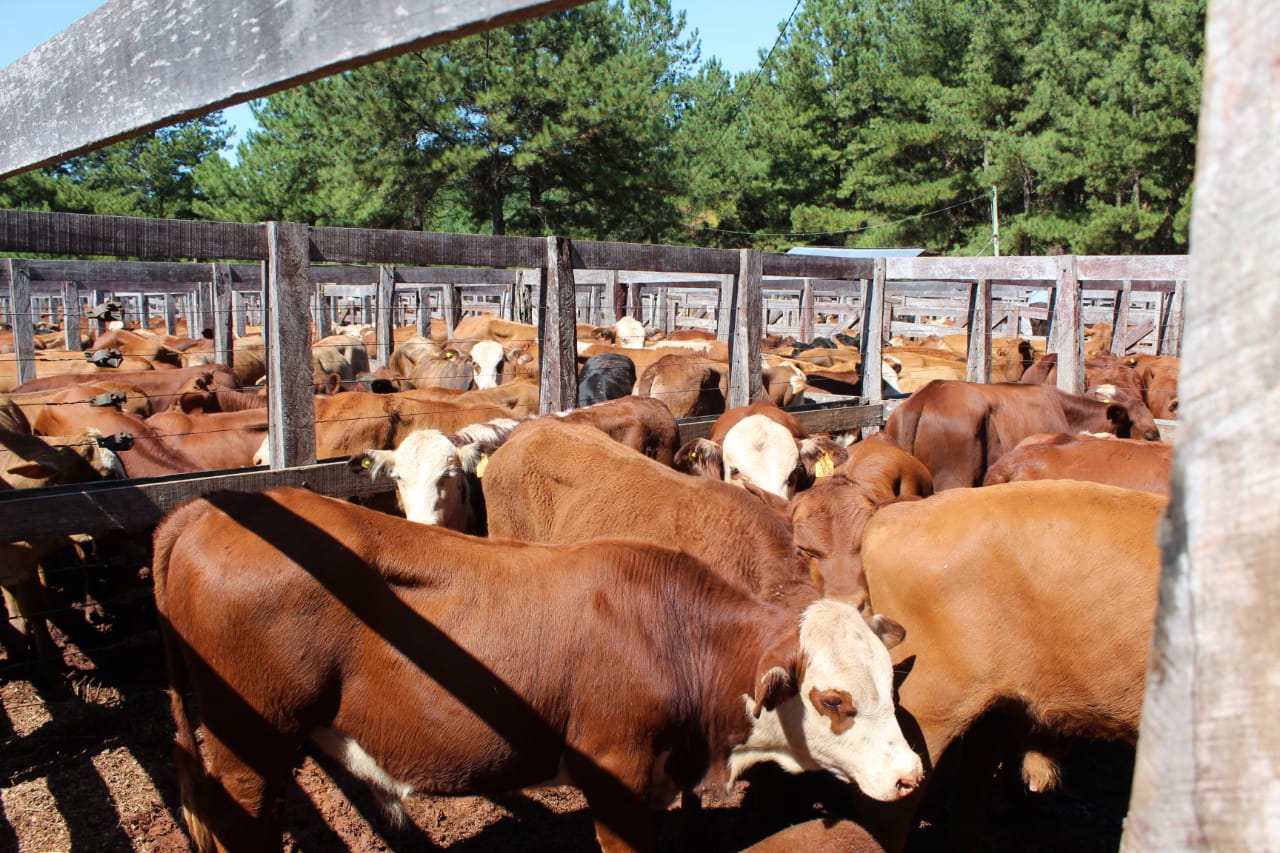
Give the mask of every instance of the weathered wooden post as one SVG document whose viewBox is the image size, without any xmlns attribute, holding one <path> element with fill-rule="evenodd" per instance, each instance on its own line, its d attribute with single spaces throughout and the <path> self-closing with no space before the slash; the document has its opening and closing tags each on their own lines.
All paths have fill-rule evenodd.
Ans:
<svg viewBox="0 0 1280 853">
<path fill-rule="evenodd" d="M 229 264 L 215 262 L 212 266 L 212 280 L 213 298 L 212 319 L 215 360 L 222 365 L 233 366 L 233 340 L 231 322 L 231 277 Z"/>
<path fill-rule="evenodd" d="M 1280 548 L 1275 495 L 1280 478 L 1280 393 L 1274 383 L 1253 386 L 1243 398 L 1233 374 L 1239 364 L 1280 364 L 1280 337 L 1256 332 L 1280 323 L 1280 291 L 1273 280 L 1280 258 L 1280 105 L 1275 96 L 1275 69 L 1280 68 L 1280 6 L 1269 0 L 1217 0 L 1209 5 L 1191 231 L 1190 277 L 1170 505 L 1160 532 L 1163 569 L 1130 808 L 1120 849 L 1128 853 L 1158 850 L 1209 851 L 1280 850 L 1280 617 L 1280 577 L 1276 561 Z"/>
<path fill-rule="evenodd" d="M 313 291 L 309 263 L 309 227 L 297 223 L 267 222 L 268 277 L 265 296 L 267 353 L 268 414 L 270 424 L 268 441 L 272 469 L 312 464 L 316 461 L 315 406 L 312 385 L 311 323 L 307 308 Z"/>
<path fill-rule="evenodd" d="M 571 241 L 563 237 L 547 237 L 539 300 L 539 327 L 541 340 L 539 350 L 540 395 L 539 413 L 566 411 L 577 406 L 576 333 L 576 304 Z"/>
<path fill-rule="evenodd" d="M 393 348 L 393 333 L 392 304 L 395 293 L 395 267 L 381 264 L 375 293 L 376 309 L 375 322 L 376 362 L 379 367 L 388 365 Z"/>
<path fill-rule="evenodd" d="M 33 313 L 30 286 L 30 279 L 26 263 L 22 260 L 8 259 L 10 306 L 18 385 L 36 379 Z"/>
<path fill-rule="evenodd" d="M 813 280 L 809 278 L 804 278 L 801 290 L 798 325 L 798 336 L 801 341 L 811 342 L 815 334 L 815 301 Z"/>
<path fill-rule="evenodd" d="M 82 351 L 81 324 L 82 313 L 80 300 L 81 294 L 78 282 L 68 281 L 62 284 L 64 337 L 66 348 L 70 351 Z"/>
<path fill-rule="evenodd" d="M 1132 279 L 1123 279 L 1121 289 L 1117 292 L 1113 315 L 1113 331 L 1110 352 L 1117 356 L 1123 356 L 1127 349 L 1128 321 L 1132 291 Z"/>
<path fill-rule="evenodd" d="M 991 378 L 991 328 L 992 298 L 990 282 L 985 279 L 980 279 L 970 286 L 968 316 L 968 344 L 966 380 L 970 382 L 989 383 Z"/>
<path fill-rule="evenodd" d="M 742 249 L 740 253 L 739 272 L 734 290 L 736 298 L 732 301 L 734 321 L 730 347 L 729 398 L 726 402 L 727 409 L 746 406 L 763 394 L 761 358 L 761 334 L 763 326 L 763 255 L 758 250 Z"/>
<path fill-rule="evenodd" d="M 873 280 L 863 280 L 861 300 L 862 306 L 862 316 L 860 342 L 862 398 L 868 403 L 877 403 L 883 399 L 882 385 L 885 293 L 887 276 L 887 259 L 882 256 L 873 259 Z"/>
<path fill-rule="evenodd" d="M 1049 350 L 1057 353 L 1057 363 L 1056 386 L 1064 391 L 1075 394 L 1083 393 L 1085 385 L 1083 346 L 1082 299 L 1075 255 L 1063 255 L 1056 258 L 1056 283 L 1053 300 L 1053 317 Z"/>
<path fill-rule="evenodd" d="M 626 288 L 621 284 L 619 270 L 606 270 L 604 276 L 603 294 L 604 302 L 604 319 L 609 324 L 615 324 L 626 313 Z"/>
</svg>

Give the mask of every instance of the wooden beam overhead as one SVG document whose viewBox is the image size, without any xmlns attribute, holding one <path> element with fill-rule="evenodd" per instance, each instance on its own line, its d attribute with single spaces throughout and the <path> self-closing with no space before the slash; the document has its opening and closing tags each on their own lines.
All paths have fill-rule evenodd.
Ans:
<svg viewBox="0 0 1280 853">
<path fill-rule="evenodd" d="M 581 4 L 583 0 L 373 0 L 314 0 L 289 4 L 273 0 L 112 0 L 0 71 L 0 125 L 8 130 L 0 136 L 0 179 L 61 161 L 130 137 L 379 60 Z"/>
</svg>

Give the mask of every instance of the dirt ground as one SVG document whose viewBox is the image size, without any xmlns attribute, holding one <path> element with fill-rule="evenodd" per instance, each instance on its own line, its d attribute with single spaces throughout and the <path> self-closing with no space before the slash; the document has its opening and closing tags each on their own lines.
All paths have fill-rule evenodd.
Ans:
<svg viewBox="0 0 1280 853">
<path fill-rule="evenodd" d="M 0 661 L 0 851 L 168 851 L 189 849 L 178 812 L 176 782 L 171 763 L 172 725 L 168 709 L 161 646 L 148 600 L 135 594 L 129 597 L 131 614 L 90 627 L 80 609 L 60 609 L 54 634 L 64 652 L 68 675 L 53 681 L 33 679 L 30 667 L 15 665 L 6 653 Z M 465 851 L 584 851 L 597 849 L 589 812 L 575 788 L 552 788 L 495 798 L 412 798 L 406 807 L 407 821 L 399 828 L 386 819 L 367 790 L 327 759 L 308 757 L 300 765 L 286 799 L 285 851 L 366 851 L 447 849 Z M 1063 791 L 1032 796 L 1014 782 L 1000 783 L 992 800 L 984 849 L 990 853 L 1109 853 L 1118 847 L 1133 761 L 1132 748 L 1090 745 L 1067 758 Z M 720 798 L 706 801 L 697 833 L 682 832 L 679 811 L 669 814 L 663 836 L 663 850 L 731 851 L 740 849 L 797 818 L 841 812 L 847 804 L 848 790 L 823 773 L 790 778 L 769 769 Z M 933 853 L 953 849 L 937 808 L 926 812 L 908 853 Z M 778 791 L 785 792 L 786 809 L 777 800 Z"/>
</svg>

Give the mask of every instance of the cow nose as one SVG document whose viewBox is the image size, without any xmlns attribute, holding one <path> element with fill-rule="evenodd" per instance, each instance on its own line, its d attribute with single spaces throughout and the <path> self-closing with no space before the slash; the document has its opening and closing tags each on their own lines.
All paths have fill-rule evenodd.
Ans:
<svg viewBox="0 0 1280 853">
<path fill-rule="evenodd" d="M 900 796 L 904 797 L 916 790 L 920 786 L 923 776 L 922 772 L 916 772 L 899 779 L 896 784 L 897 791 Z"/>
</svg>

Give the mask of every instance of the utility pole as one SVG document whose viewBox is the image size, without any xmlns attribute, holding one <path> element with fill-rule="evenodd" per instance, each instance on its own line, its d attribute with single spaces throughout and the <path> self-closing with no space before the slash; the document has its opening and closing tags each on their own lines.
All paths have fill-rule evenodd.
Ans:
<svg viewBox="0 0 1280 853">
<path fill-rule="evenodd" d="M 992 185 L 992 192 L 991 213 L 993 232 L 993 255 L 999 258 L 1000 254 L 998 212 L 998 191 L 996 185 Z"/>
</svg>

